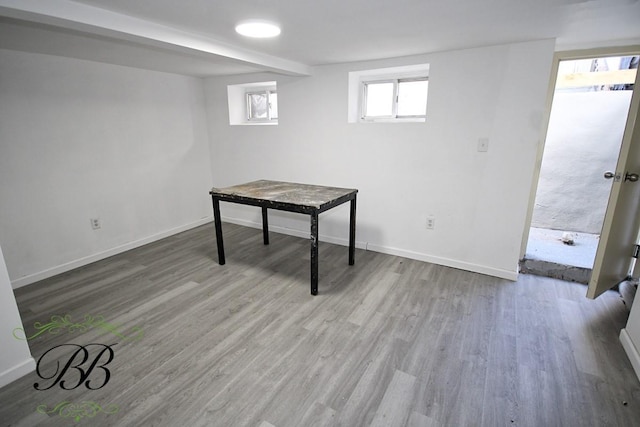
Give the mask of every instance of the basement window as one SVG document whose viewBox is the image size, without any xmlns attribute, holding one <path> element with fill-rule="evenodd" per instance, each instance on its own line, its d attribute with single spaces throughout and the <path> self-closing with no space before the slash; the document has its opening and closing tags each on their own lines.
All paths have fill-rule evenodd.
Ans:
<svg viewBox="0 0 640 427">
<path fill-rule="evenodd" d="M 398 79 L 379 81 L 362 81 L 362 103 L 361 119 L 365 120 L 388 119 L 419 118 L 426 119 L 426 107 L 428 88 L 428 78 Z"/>
<path fill-rule="evenodd" d="M 406 66 L 383 69 L 367 70 L 349 73 L 349 91 L 348 122 L 352 123 L 361 122 L 426 122 L 427 99 L 429 84 L 429 64 L 419 64 L 421 65 Z"/>
<path fill-rule="evenodd" d="M 266 82 L 260 82 L 232 85 L 227 86 L 228 97 L 229 119 L 230 125 L 278 125 L 278 94 L 275 80 Z"/>
<path fill-rule="evenodd" d="M 247 104 L 246 110 L 247 112 L 247 120 L 255 122 L 260 121 L 270 121 L 277 120 L 278 116 L 277 109 L 277 91 L 265 90 L 266 91 L 254 92 L 246 92 Z"/>
</svg>

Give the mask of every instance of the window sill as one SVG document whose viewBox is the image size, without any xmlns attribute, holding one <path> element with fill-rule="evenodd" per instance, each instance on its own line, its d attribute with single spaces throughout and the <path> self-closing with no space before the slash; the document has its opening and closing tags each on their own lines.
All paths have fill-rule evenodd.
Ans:
<svg viewBox="0 0 640 427">
<path fill-rule="evenodd" d="M 369 119 L 365 119 L 361 118 L 357 123 L 368 123 L 366 124 L 373 123 L 425 123 L 427 118 L 387 118 Z"/>
<path fill-rule="evenodd" d="M 278 125 L 278 122 L 243 122 L 239 123 L 230 123 L 231 126 L 269 126 Z"/>
</svg>

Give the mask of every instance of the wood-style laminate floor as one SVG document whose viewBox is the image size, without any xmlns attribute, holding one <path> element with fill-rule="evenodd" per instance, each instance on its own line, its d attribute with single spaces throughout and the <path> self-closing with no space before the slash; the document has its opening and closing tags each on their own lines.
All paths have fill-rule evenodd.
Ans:
<svg viewBox="0 0 640 427">
<path fill-rule="evenodd" d="M 105 385 L 105 371 L 95 367 L 88 378 L 96 391 L 82 385 L 67 391 L 58 384 L 47 390 L 34 390 L 34 382 L 43 388 L 52 382 L 32 373 L 0 390 L 0 424 L 12 426 L 253 426 L 636 426 L 640 425 L 640 384 L 617 338 L 629 315 L 619 295 L 611 291 L 594 301 L 585 298 L 585 286 L 522 274 L 517 283 L 384 254 L 357 250 L 355 266 L 347 266 L 347 248 L 321 242 L 319 296 L 309 294 L 309 242 L 304 239 L 272 233 L 270 246 L 263 246 L 261 231 L 224 223 L 227 265 L 217 265 L 213 225 L 203 226 L 15 291 L 27 336 L 37 333 L 36 322 L 47 324 L 53 315 L 68 315 L 71 323 L 83 322 L 85 315 L 103 316 L 105 323 L 89 325 L 84 331 L 62 326 L 56 334 L 46 332 L 28 341 L 34 358 L 41 361 L 42 376 L 55 376 L 76 347 L 66 346 L 46 352 L 58 344 L 113 344 L 113 360 L 104 366 L 111 375 Z M 94 402 L 110 413 L 73 412 L 83 401 Z M 79 382 L 79 370 L 70 368 L 65 376 L 67 389 Z M 93 354 L 82 365 L 80 355 L 72 365 L 88 370 Z M 107 362 L 106 352 L 97 364 Z"/>
</svg>

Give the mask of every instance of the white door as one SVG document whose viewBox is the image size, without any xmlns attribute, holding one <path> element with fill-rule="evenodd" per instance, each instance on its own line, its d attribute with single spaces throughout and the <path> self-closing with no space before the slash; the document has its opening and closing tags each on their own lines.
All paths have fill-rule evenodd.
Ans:
<svg viewBox="0 0 640 427">
<path fill-rule="evenodd" d="M 640 93 L 640 73 L 637 73 L 632 97 L 616 170 L 609 177 L 614 180 L 609 199 L 591 278 L 588 286 L 587 297 L 593 299 L 625 280 L 631 275 L 634 261 L 632 257 L 640 228 L 640 181 L 638 177 L 640 173 L 640 119 L 639 115 Z"/>
</svg>

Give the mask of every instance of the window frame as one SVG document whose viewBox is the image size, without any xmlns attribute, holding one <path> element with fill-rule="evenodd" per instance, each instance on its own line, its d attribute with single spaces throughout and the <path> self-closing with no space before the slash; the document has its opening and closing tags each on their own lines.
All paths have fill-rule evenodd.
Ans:
<svg viewBox="0 0 640 427">
<path fill-rule="evenodd" d="M 255 90 L 258 88 L 251 88 L 245 92 L 245 104 L 246 118 L 247 122 L 256 123 L 277 123 L 278 119 L 278 115 L 277 111 L 275 117 L 272 116 L 271 108 L 272 104 L 271 98 L 272 94 L 277 94 L 277 90 L 268 89 L 260 90 Z M 267 103 L 267 118 L 259 118 L 251 117 L 251 95 L 266 95 Z"/>
<path fill-rule="evenodd" d="M 398 115 L 399 91 L 401 83 L 417 81 L 429 81 L 429 78 L 426 74 L 425 76 L 385 78 L 377 78 L 373 77 L 369 79 L 362 79 L 360 83 L 360 93 L 361 101 L 359 117 L 361 121 L 369 122 L 382 121 L 413 121 L 417 119 L 424 122 L 426 119 L 426 104 L 425 107 L 425 114 L 419 115 Z M 393 83 L 393 93 L 390 101 L 392 104 L 391 115 L 383 116 L 367 116 L 368 86 L 372 84 L 382 84 L 384 83 Z M 428 87 L 427 94 L 428 96 Z"/>
<path fill-rule="evenodd" d="M 431 89 L 430 63 L 417 63 L 383 68 L 371 69 L 361 69 L 348 72 L 347 118 L 347 123 L 359 123 L 363 124 L 380 123 L 426 123 L 429 114 L 428 109 L 428 100 Z M 423 79 L 424 77 L 428 81 L 427 91 L 427 110 L 424 117 L 419 117 L 372 119 L 364 119 L 362 106 L 363 104 L 363 93 L 362 86 L 363 82 L 374 81 L 400 79 Z"/>
</svg>

